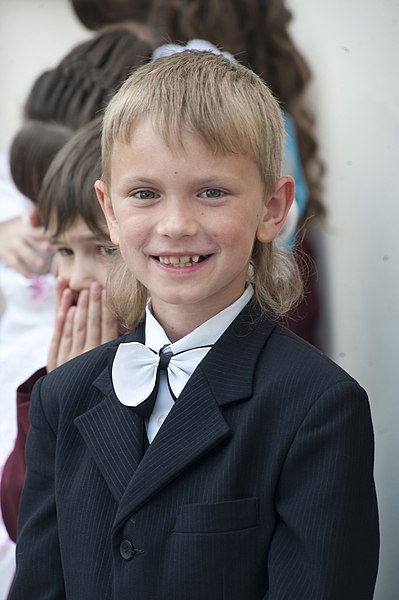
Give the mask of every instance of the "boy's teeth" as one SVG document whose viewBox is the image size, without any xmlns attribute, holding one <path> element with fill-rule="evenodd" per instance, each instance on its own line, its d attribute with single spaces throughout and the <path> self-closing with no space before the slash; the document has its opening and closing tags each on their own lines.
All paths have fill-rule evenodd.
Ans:
<svg viewBox="0 0 399 600">
<path fill-rule="evenodd" d="M 179 257 L 175 256 L 159 256 L 159 261 L 164 264 L 182 267 L 183 266 L 189 266 L 198 262 L 199 260 L 199 255 L 195 256 L 183 256 Z"/>
</svg>

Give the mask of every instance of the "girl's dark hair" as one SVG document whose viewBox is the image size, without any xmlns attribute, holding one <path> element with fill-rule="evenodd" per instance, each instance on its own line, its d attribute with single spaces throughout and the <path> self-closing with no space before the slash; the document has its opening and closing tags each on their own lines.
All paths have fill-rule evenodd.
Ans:
<svg viewBox="0 0 399 600">
<path fill-rule="evenodd" d="M 61 61 L 58 66 L 41 74 L 34 84 L 25 103 L 24 112 L 25 118 L 49 122 L 58 122 L 75 129 L 101 115 L 108 101 L 133 69 L 150 58 L 153 48 L 149 43 L 145 42 L 127 24 L 106 28 L 88 40 L 74 47 Z"/>
<path fill-rule="evenodd" d="M 72 7 L 80 21 L 89 29 L 96 30 L 104 25 L 130 19 L 142 22 L 146 20 L 149 7 L 149 0 L 71 0 Z"/>
<path fill-rule="evenodd" d="M 163 42 L 185 43 L 191 39 L 198 38 L 208 40 L 222 49 L 233 53 L 239 61 L 252 69 L 267 82 L 285 110 L 292 116 L 296 124 L 301 157 L 309 191 L 309 199 L 304 219 L 311 217 L 325 217 L 325 208 L 321 200 L 321 181 L 323 173 L 323 167 L 318 155 L 318 147 L 314 130 L 314 118 L 308 107 L 304 93 L 311 78 L 311 72 L 304 58 L 293 42 L 288 27 L 293 15 L 280 0 L 152 0 L 149 24 L 162 36 Z"/>
<path fill-rule="evenodd" d="M 51 236 L 57 237 L 68 229 L 78 219 L 82 219 L 85 223 L 98 238 L 108 238 L 107 226 L 94 189 L 94 182 L 101 177 L 101 119 L 96 119 L 78 130 L 58 153 L 52 162 L 43 180 L 38 201 L 38 206 L 44 227 L 51 230 Z"/>
<path fill-rule="evenodd" d="M 19 191 L 36 204 L 38 199 L 39 191 L 46 172 L 51 162 L 57 153 L 69 139 L 72 134 L 72 130 L 62 125 L 55 123 L 46 123 L 38 121 L 27 121 L 15 135 L 12 141 L 10 151 L 10 169 L 13 180 Z"/>
</svg>

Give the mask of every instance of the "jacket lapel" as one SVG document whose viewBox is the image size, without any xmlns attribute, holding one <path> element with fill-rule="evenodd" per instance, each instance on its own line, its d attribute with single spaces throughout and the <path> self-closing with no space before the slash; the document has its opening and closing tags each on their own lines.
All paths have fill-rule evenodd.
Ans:
<svg viewBox="0 0 399 600">
<path fill-rule="evenodd" d="M 261 319 L 257 311 L 251 305 L 244 309 L 198 366 L 137 468 L 121 500 L 114 523 L 115 527 L 140 507 L 187 468 L 230 435 L 230 429 L 223 416 L 221 407 L 248 400 L 253 392 L 254 371 L 257 357 L 274 328 L 274 324 Z"/>
<path fill-rule="evenodd" d="M 105 397 L 91 409 L 75 419 L 75 425 L 79 430 L 91 454 L 117 502 L 119 503 L 141 460 L 143 452 L 144 426 L 143 419 L 129 408 L 121 404 L 114 393 L 109 367 L 107 367 L 93 383 L 94 387 Z M 143 341 L 144 329 L 141 325 L 138 330 L 130 334 L 122 340 L 118 340 L 118 344 L 106 349 L 112 359 L 120 342 Z"/>
<path fill-rule="evenodd" d="M 197 369 L 179 398 L 139 464 L 131 481 L 120 503 L 115 520 L 115 526 L 129 515 L 137 510 L 159 491 L 197 460 L 229 435 L 229 428 L 224 419 L 206 380 L 201 372 Z"/>
<path fill-rule="evenodd" d="M 220 338 L 213 348 L 206 356 L 200 365 L 219 407 L 249 399 L 253 393 L 256 366 L 258 357 L 276 326 L 276 322 L 261 316 L 259 309 L 255 303 L 251 302 L 242 311 Z"/>
</svg>

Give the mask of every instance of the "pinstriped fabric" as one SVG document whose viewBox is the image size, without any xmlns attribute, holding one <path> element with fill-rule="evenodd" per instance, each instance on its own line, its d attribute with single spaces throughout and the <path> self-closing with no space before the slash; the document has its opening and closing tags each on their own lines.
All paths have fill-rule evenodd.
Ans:
<svg viewBox="0 0 399 600">
<path fill-rule="evenodd" d="M 142 456 L 143 421 L 115 398 L 106 366 L 108 345 L 83 356 L 46 377 L 36 389 L 32 403 L 32 433 L 29 440 L 27 486 L 22 500 L 17 583 L 11 600 L 66 598 L 77 600 L 204 600 L 372 600 L 378 556 L 378 521 L 373 476 L 373 436 L 366 394 L 353 379 L 314 349 L 280 327 L 253 319 L 245 309 L 198 367 L 146 453 Z M 127 539 L 135 550 L 130 561 L 122 558 L 119 546 Z"/>
<path fill-rule="evenodd" d="M 57 502 L 57 510 L 64 516 L 59 526 L 59 534 L 61 546 L 61 555 L 68 598 L 75 598 L 77 588 L 82 586 L 79 582 L 85 581 L 89 575 L 87 571 L 87 556 L 91 555 L 92 561 L 91 572 L 97 574 L 91 583 L 91 593 L 93 597 L 101 598 L 104 590 L 112 589 L 113 581 L 113 573 L 112 556 L 109 551 L 109 536 L 105 536 L 104 532 L 110 530 L 115 512 L 115 503 L 103 479 L 98 478 L 98 471 L 94 462 L 87 465 L 77 474 L 84 483 L 84 490 L 78 490 L 72 487 L 69 491 L 58 495 Z M 101 502 L 93 511 L 93 505 L 101 497 Z M 71 539 L 71 528 L 76 533 Z"/>
<path fill-rule="evenodd" d="M 160 431 L 147 451 L 136 472 L 121 502 L 118 510 L 117 519 L 122 520 L 133 510 L 155 493 L 173 478 L 189 466 L 228 434 L 228 429 L 213 398 L 209 394 L 206 383 L 202 386 L 189 386 L 196 391 L 192 396 L 188 393 L 184 394 L 174 406 L 165 425 Z"/>
<path fill-rule="evenodd" d="M 122 407 L 114 396 L 99 404 L 90 412 L 86 414 L 84 419 L 79 417 L 75 420 L 75 424 L 96 458 L 96 461 L 117 501 L 120 500 L 136 469 L 142 457 L 142 445 L 144 430 L 142 419 L 126 407 Z M 110 433 L 116 431 L 120 432 L 118 438 Z M 107 450 L 112 446 L 112 454 Z M 91 444 L 94 439 L 96 444 Z"/>
</svg>

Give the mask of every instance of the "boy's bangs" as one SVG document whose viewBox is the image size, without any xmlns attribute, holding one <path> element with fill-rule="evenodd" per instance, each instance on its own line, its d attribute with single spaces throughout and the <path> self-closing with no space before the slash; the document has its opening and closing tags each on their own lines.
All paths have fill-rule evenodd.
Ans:
<svg viewBox="0 0 399 600">
<path fill-rule="evenodd" d="M 255 138 L 248 134 L 248 128 L 240 126 L 246 116 L 244 114 L 242 119 L 231 118 L 231 106 L 224 107 L 218 104 L 218 110 L 209 110 L 208 114 L 199 106 L 188 106 L 184 112 L 176 111 L 175 107 L 169 104 L 154 114 L 155 127 L 171 150 L 178 149 L 184 146 L 183 140 L 185 134 L 189 133 L 200 137 L 211 150 L 215 154 L 239 153 L 255 157 Z"/>
<path fill-rule="evenodd" d="M 281 156 L 280 152 L 283 132 L 282 118 L 277 103 L 272 97 L 264 82 L 252 72 L 219 56 L 202 52 L 186 52 L 178 56 L 157 59 L 134 72 L 110 102 L 105 114 L 103 134 L 103 176 L 106 181 L 109 177 L 109 165 L 114 140 L 127 144 L 134 129 L 142 119 L 149 118 L 154 122 L 155 129 L 171 149 L 181 147 L 185 133 L 189 132 L 200 136 L 214 153 L 241 153 L 252 157 L 258 165 L 267 186 L 279 176 Z"/>
</svg>

